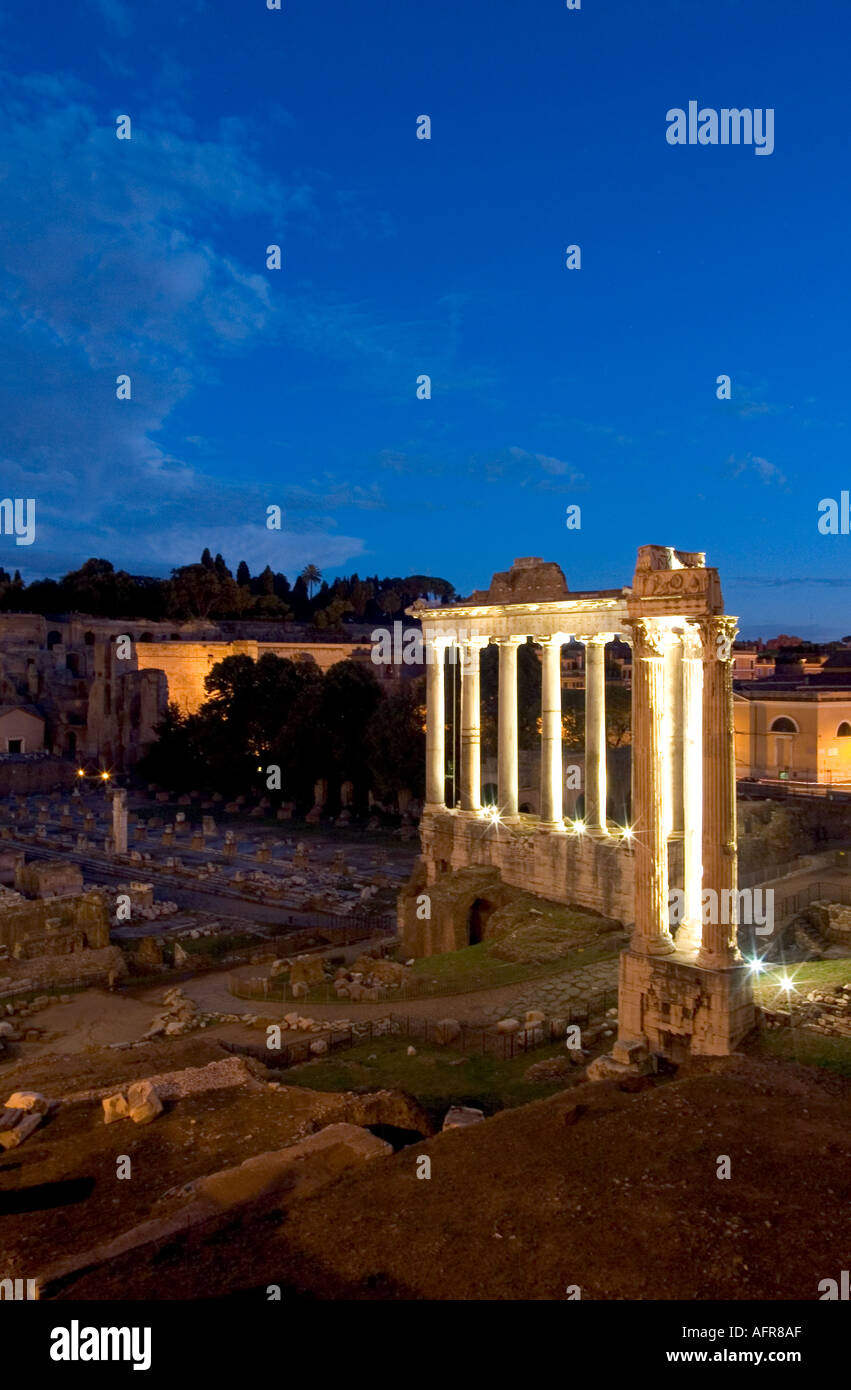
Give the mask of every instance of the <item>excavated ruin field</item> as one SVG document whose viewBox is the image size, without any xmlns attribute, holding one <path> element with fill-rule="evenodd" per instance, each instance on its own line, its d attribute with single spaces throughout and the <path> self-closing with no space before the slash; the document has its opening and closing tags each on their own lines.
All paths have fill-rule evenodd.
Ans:
<svg viewBox="0 0 851 1390">
<path fill-rule="evenodd" d="M 583 1299 L 818 1299 L 818 1283 L 846 1268 L 851 1242 L 851 1082 L 794 1064 L 742 1055 L 698 1066 L 637 1092 L 622 1092 L 615 1083 L 581 1084 L 548 1099 L 501 1113 L 479 1126 L 439 1135 L 331 1178 L 322 1190 L 297 1200 L 277 1195 L 131 1254 L 75 1280 L 58 1298 L 172 1299 L 239 1296 L 265 1298 L 268 1284 L 281 1284 L 284 1298 L 353 1299 L 563 1299 L 568 1285 L 579 1285 Z M 148 1216 L 167 1188 L 278 1147 L 336 1118 L 334 1095 L 272 1091 L 261 1084 L 180 1100 L 150 1126 L 100 1124 L 97 1106 L 69 1107 L 0 1164 L 0 1198 L 29 1189 L 34 1210 L 0 1217 L 11 1274 L 32 1277 L 61 1253 L 107 1239 Z M 212 1044 L 191 1040 L 170 1051 L 168 1066 L 204 1064 Z M 46 1211 L 47 1184 L 85 1180 L 91 1190 L 67 1190 L 73 1201 Z M 131 1154 L 134 1176 L 128 1183 L 115 1180 L 115 1153 Z M 730 1181 L 716 1177 L 718 1157 L 727 1154 L 733 1163 Z M 417 1179 L 417 1158 L 431 1157 L 431 1179 Z M 129 1076 L 127 1056 L 115 1057 L 116 1079 Z M 145 1058 L 135 1055 L 133 1073 L 145 1074 Z"/>
</svg>

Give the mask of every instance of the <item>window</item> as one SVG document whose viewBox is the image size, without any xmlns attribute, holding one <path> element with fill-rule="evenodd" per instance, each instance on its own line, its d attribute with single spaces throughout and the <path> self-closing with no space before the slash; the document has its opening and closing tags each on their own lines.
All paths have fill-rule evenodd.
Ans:
<svg viewBox="0 0 851 1390">
<path fill-rule="evenodd" d="M 783 716 L 774 719 L 770 727 L 770 732 L 775 733 L 790 733 L 797 734 L 799 731 L 798 727 L 794 720 L 788 717 Z"/>
<path fill-rule="evenodd" d="M 20 738 L 14 739 L 7 739 L 7 752 L 11 754 L 19 754 L 24 752 L 24 740 Z"/>
<path fill-rule="evenodd" d="M 851 737 L 851 724 L 847 721 L 842 721 L 839 725 L 836 734 L 836 738 L 844 738 Z"/>
</svg>

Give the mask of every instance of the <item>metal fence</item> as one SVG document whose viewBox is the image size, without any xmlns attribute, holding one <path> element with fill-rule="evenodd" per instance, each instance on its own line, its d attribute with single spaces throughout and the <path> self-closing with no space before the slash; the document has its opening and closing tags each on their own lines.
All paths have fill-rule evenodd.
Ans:
<svg viewBox="0 0 851 1390">
<path fill-rule="evenodd" d="M 755 886 L 797 873 L 803 873 L 824 869 L 845 867 L 848 860 L 847 851 L 851 850 L 851 843 L 847 842 L 820 850 L 815 850 L 810 854 L 801 856 L 797 859 L 769 865 L 738 873 L 738 888 Z"/>
<path fill-rule="evenodd" d="M 310 1046 L 320 1038 L 327 1044 L 328 1053 L 387 1037 L 417 1040 L 433 1045 L 447 1046 L 452 1050 L 510 1060 L 515 1057 L 562 1040 L 566 1026 L 587 1028 L 594 1019 L 603 1019 L 608 1009 L 617 1006 L 617 990 L 613 988 L 588 997 L 581 1007 L 567 1011 L 557 1019 L 528 1025 L 513 1033 L 501 1033 L 491 1028 L 460 1023 L 458 1035 L 449 1041 L 439 1034 L 440 1024 L 431 1019 L 391 1012 L 378 1019 L 352 1024 L 293 1042 L 282 1042 L 280 1048 L 220 1041 L 222 1047 L 235 1054 L 251 1056 L 272 1069 L 283 1069 L 316 1059 Z"/>
<path fill-rule="evenodd" d="M 822 901 L 847 905 L 851 905 L 851 886 L 821 882 L 809 885 L 795 893 L 774 901 L 774 922 L 786 921 L 817 901 Z"/>
</svg>

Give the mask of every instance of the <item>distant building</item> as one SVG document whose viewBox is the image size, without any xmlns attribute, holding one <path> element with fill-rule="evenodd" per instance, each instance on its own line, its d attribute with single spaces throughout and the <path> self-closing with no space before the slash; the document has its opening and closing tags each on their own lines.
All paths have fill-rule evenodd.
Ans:
<svg viewBox="0 0 851 1390">
<path fill-rule="evenodd" d="M 298 624 L 276 622 L 111 620 L 75 614 L 52 618 L 31 614 L 0 614 L 0 754 L 27 754 L 43 748 L 59 757 L 122 772 L 131 769 L 155 739 L 155 728 L 171 700 L 184 713 L 195 713 L 206 698 L 205 679 L 214 665 L 230 655 L 246 654 L 255 660 L 265 654 L 314 663 L 322 672 L 348 658 L 367 665 L 379 683 L 391 685 L 423 673 L 424 665 L 373 662 L 372 624 L 347 624 L 340 633 L 319 634 Z"/>
<path fill-rule="evenodd" d="M 5 704 L 0 707 L 0 756 L 7 754 L 25 754 L 40 751 L 44 746 L 44 732 L 45 720 L 35 707 L 29 704 Z"/>
<path fill-rule="evenodd" d="M 162 673 L 138 668 L 134 646 L 122 656 L 115 637 L 127 631 L 127 624 L 109 623 L 76 615 L 53 619 L 38 615 L 0 614 L 0 755 L 29 754 L 45 749 L 67 760 L 93 763 L 117 771 L 130 769 L 155 738 L 154 729 L 166 706 L 166 682 Z"/>
<path fill-rule="evenodd" d="M 845 690 L 813 684 L 788 688 L 773 683 L 736 691 L 734 709 L 737 777 L 828 785 L 851 785 L 851 685 Z"/>
</svg>

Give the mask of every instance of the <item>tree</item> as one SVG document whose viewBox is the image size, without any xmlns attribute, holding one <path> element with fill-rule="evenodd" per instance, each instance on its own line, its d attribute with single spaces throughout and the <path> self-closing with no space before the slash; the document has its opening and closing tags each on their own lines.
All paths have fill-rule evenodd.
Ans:
<svg viewBox="0 0 851 1390">
<path fill-rule="evenodd" d="M 167 610 L 170 617 L 203 618 L 226 615 L 239 612 L 243 600 L 241 592 L 229 573 L 223 578 L 216 569 L 210 570 L 200 564 L 181 567 L 174 570 L 167 592 Z"/>
<path fill-rule="evenodd" d="M 236 581 L 239 586 L 250 587 L 251 581 L 251 576 L 249 568 L 246 562 L 242 559 L 237 567 Z"/>
<path fill-rule="evenodd" d="M 394 801 L 400 791 L 408 790 L 416 798 L 424 795 L 426 705 L 425 700 L 425 679 L 421 677 L 404 683 L 399 690 L 384 699 L 368 722 L 365 741 L 372 791 L 383 801 Z"/>
<path fill-rule="evenodd" d="M 369 782 L 368 764 L 364 742 L 364 730 L 383 698 L 383 693 L 371 669 L 363 664 L 349 659 L 332 665 L 323 678 L 316 723 L 319 736 L 319 774 L 338 784 L 349 779 L 353 782 L 357 799 L 364 804 Z"/>
<path fill-rule="evenodd" d="M 350 601 L 342 599 L 333 599 L 325 608 L 318 611 L 315 617 L 315 626 L 321 630 L 341 630 L 343 616 L 352 611 L 353 606 Z"/>
<path fill-rule="evenodd" d="M 378 600 L 381 610 L 389 617 L 395 615 L 399 611 L 401 604 L 400 594 L 394 589 L 391 588 L 383 590 L 379 595 Z"/>
<path fill-rule="evenodd" d="M 205 569 L 212 570 L 215 568 L 212 555 L 208 547 L 205 547 L 202 553 L 200 564 L 204 566 Z"/>
<path fill-rule="evenodd" d="M 312 597 L 313 591 L 323 577 L 316 565 L 310 564 L 305 567 L 300 576 L 306 586 L 308 597 Z"/>
</svg>

